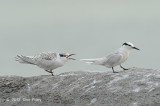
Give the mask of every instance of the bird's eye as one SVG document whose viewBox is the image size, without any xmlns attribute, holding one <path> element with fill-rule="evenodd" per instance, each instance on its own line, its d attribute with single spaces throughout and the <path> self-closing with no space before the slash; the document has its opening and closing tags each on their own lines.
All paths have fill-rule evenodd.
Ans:
<svg viewBox="0 0 160 106">
<path fill-rule="evenodd" d="M 59 54 L 61 58 L 62 57 L 67 57 L 65 55 L 61 54 Z"/>
</svg>

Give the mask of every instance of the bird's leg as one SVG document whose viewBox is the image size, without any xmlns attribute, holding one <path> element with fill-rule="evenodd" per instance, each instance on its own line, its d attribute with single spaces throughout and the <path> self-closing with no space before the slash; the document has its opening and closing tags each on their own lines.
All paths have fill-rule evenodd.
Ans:
<svg viewBox="0 0 160 106">
<path fill-rule="evenodd" d="M 112 66 L 113 73 L 117 73 L 119 72 L 115 72 L 113 67 Z"/>
<path fill-rule="evenodd" d="M 53 72 L 51 72 L 51 75 L 54 76 Z"/>
<path fill-rule="evenodd" d="M 45 71 L 51 73 L 47 70 L 45 70 Z"/>
<path fill-rule="evenodd" d="M 50 72 L 52 75 L 53 77 L 54 75 L 52 71 L 51 69 Z"/>
<path fill-rule="evenodd" d="M 51 73 L 52 75 L 53 76 L 54 76 L 52 70 L 49 71 L 47 70 L 44 71 Z"/>
<path fill-rule="evenodd" d="M 120 65 L 120 67 L 124 70 L 129 70 L 125 68 Z"/>
</svg>

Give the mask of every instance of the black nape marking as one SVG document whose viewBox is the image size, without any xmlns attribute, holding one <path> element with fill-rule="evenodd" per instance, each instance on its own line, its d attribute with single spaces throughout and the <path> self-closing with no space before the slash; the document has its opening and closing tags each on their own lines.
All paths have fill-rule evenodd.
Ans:
<svg viewBox="0 0 160 106">
<path fill-rule="evenodd" d="M 126 43 L 125 42 L 122 46 L 124 45 L 131 46 L 130 44 Z"/>
</svg>

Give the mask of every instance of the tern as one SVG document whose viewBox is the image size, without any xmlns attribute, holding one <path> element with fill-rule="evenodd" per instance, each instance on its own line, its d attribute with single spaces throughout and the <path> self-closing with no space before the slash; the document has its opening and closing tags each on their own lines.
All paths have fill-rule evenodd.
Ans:
<svg viewBox="0 0 160 106">
<path fill-rule="evenodd" d="M 84 61 L 89 64 L 100 65 L 104 66 L 108 68 L 112 68 L 114 74 L 115 73 L 119 73 L 114 71 L 114 67 L 120 65 L 120 67 L 124 70 L 129 70 L 123 67 L 122 66 L 121 64 L 125 62 L 127 60 L 131 50 L 134 49 L 139 50 L 141 49 L 136 48 L 133 44 L 129 42 L 125 42 L 119 49 L 113 52 L 107 56 L 106 57 L 91 59 L 82 59 L 80 60 Z"/>
<path fill-rule="evenodd" d="M 47 72 L 51 73 L 53 77 L 53 71 L 51 70 L 57 69 L 55 68 L 61 67 L 69 60 L 74 60 L 76 59 L 69 57 L 76 54 L 63 53 L 47 52 L 44 53 L 41 53 L 37 55 L 33 56 L 28 56 L 18 55 L 15 57 L 16 61 L 20 61 L 18 62 L 22 63 L 35 65 L 43 69 Z"/>
</svg>

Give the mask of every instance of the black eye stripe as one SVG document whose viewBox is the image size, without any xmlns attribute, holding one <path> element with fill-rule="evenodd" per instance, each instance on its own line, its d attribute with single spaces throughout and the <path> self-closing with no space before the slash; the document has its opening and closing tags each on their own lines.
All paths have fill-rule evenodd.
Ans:
<svg viewBox="0 0 160 106">
<path fill-rule="evenodd" d="M 61 54 L 59 54 L 61 58 L 62 57 L 67 57 L 65 55 Z"/>
</svg>

